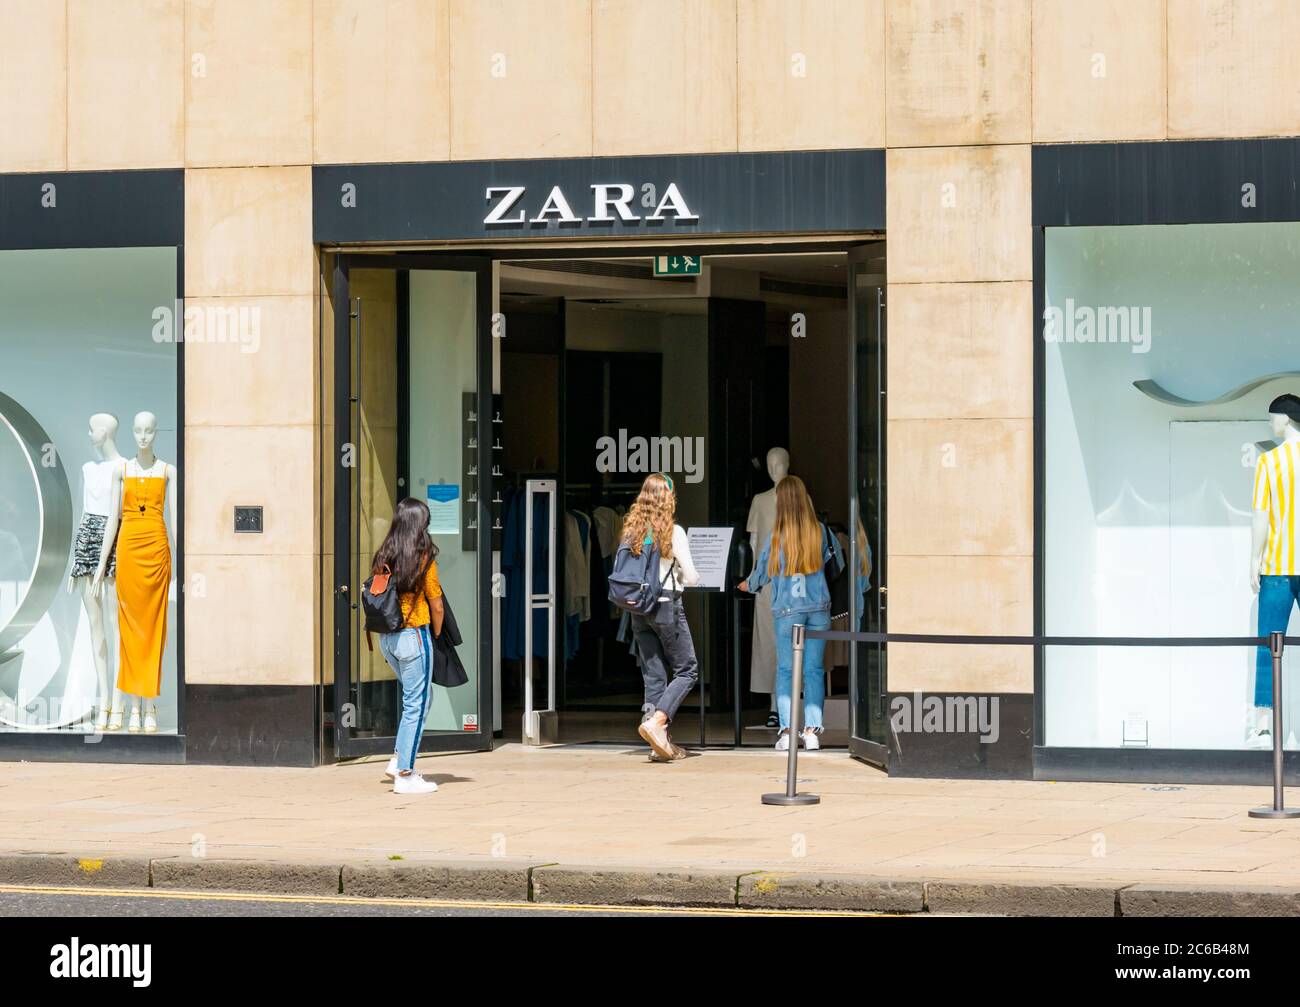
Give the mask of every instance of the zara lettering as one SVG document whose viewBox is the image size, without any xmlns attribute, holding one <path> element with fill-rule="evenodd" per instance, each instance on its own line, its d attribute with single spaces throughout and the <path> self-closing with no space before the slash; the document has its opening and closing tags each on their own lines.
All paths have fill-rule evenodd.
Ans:
<svg viewBox="0 0 1300 1007">
<path fill-rule="evenodd" d="M 635 188 L 629 183 L 592 184 L 592 215 L 585 218 L 586 222 L 629 222 L 638 220 L 663 221 L 672 217 L 679 221 L 696 221 L 700 218 L 689 209 L 676 183 L 669 183 L 651 215 L 641 218 L 631 208 Z M 490 186 L 486 188 L 486 199 L 490 202 L 497 200 L 483 220 L 484 225 L 510 225 L 558 223 L 580 224 L 584 219 L 575 214 L 560 186 L 552 187 L 536 216 L 529 218 L 523 202 L 526 194 L 526 186 Z M 648 193 L 653 193 L 653 187 L 647 187 Z"/>
</svg>

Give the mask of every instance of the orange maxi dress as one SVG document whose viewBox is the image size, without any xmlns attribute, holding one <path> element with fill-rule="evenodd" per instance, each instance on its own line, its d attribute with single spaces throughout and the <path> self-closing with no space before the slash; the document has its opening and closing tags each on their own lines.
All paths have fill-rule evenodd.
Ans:
<svg viewBox="0 0 1300 1007">
<path fill-rule="evenodd" d="M 123 693 L 146 698 L 157 697 L 160 692 L 163 655 L 167 636 L 167 607 L 171 570 L 171 557 L 163 511 L 166 489 L 166 477 L 124 475 L 123 512 L 116 547 L 120 656 L 117 686 Z"/>
</svg>

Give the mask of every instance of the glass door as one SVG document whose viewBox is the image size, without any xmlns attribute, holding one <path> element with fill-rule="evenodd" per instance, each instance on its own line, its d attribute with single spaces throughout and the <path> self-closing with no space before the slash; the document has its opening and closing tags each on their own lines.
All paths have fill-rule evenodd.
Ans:
<svg viewBox="0 0 1300 1007">
<path fill-rule="evenodd" d="M 883 241 L 851 250 L 849 258 L 850 367 L 852 372 L 850 450 L 852 471 L 850 482 L 850 570 L 858 574 L 869 571 L 869 583 L 861 598 L 851 592 L 850 625 L 867 632 L 886 632 L 886 527 L 885 514 L 886 436 L 885 247 Z M 850 649 L 851 754 L 884 767 L 888 756 L 886 649 L 884 643 L 854 643 Z"/>
<path fill-rule="evenodd" d="M 340 255 L 333 274 L 335 427 L 334 496 L 334 717 L 336 754 L 342 758 L 392 751 L 399 716 L 400 688 L 375 639 L 366 633 L 359 595 L 398 501 L 410 495 L 428 504 L 440 579 L 462 641 L 456 649 L 470 681 L 453 689 L 433 685 L 420 751 L 487 749 L 491 742 L 491 584 L 495 490 L 493 472 L 499 470 L 500 438 L 492 408 L 490 351 L 485 351 L 491 302 L 490 264 L 485 260 L 423 256 Z"/>
</svg>

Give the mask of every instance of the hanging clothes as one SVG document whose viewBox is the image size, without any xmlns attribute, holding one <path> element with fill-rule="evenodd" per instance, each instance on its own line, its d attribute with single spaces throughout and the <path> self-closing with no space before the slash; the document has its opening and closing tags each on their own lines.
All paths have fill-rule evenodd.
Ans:
<svg viewBox="0 0 1300 1007">
<path fill-rule="evenodd" d="M 589 583 L 588 594 L 590 605 L 590 617 L 589 621 L 597 633 L 604 633 L 612 620 L 611 607 L 608 602 L 608 573 L 612 556 L 608 559 L 597 526 L 593 520 L 593 527 L 596 532 L 589 543 Z"/>
<path fill-rule="evenodd" d="M 589 562 L 589 543 L 590 523 L 586 515 L 576 511 L 566 511 L 565 574 L 566 600 L 564 654 L 566 660 L 572 659 L 578 652 L 580 643 L 580 623 L 590 617 L 589 576 L 587 570 Z"/>
<path fill-rule="evenodd" d="M 507 514 L 502 542 L 502 571 L 506 577 L 506 602 L 503 615 L 502 657 L 519 661 L 524 655 L 524 622 L 528 590 L 525 584 L 525 563 L 527 532 L 525 519 L 526 507 L 526 491 L 514 489 L 513 496 L 507 495 Z M 546 532 L 548 525 L 548 498 L 538 494 L 534 497 L 533 516 L 533 594 L 545 593 L 548 572 L 549 548 Z M 545 609 L 533 609 L 533 655 L 545 657 L 547 652 L 547 626 Z"/>
<path fill-rule="evenodd" d="M 565 513 L 566 531 L 564 565 L 565 589 L 565 616 L 577 614 L 581 622 L 590 618 L 591 608 L 589 568 L 590 560 L 590 519 L 580 511 L 570 510 Z"/>
<path fill-rule="evenodd" d="M 621 537 L 623 518 L 613 509 L 604 505 L 594 508 L 592 515 L 601 552 L 604 557 L 609 559 L 611 563 Z"/>
<path fill-rule="evenodd" d="M 508 487 L 505 492 L 505 520 L 502 538 L 501 571 L 505 579 L 505 595 L 501 609 L 502 626 L 501 635 L 502 658 L 519 661 L 523 656 L 523 617 L 525 601 L 524 578 L 524 533 L 522 515 L 523 494 L 513 487 Z"/>
</svg>

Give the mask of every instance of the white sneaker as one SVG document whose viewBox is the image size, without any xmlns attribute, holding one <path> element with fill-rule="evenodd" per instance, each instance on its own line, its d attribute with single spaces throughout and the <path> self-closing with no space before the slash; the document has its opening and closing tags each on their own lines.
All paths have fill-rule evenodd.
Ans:
<svg viewBox="0 0 1300 1007">
<path fill-rule="evenodd" d="M 406 776 L 399 775 L 395 778 L 393 787 L 394 793 L 403 794 L 423 794 L 435 792 L 439 789 L 435 782 L 425 779 L 418 773 L 413 772 Z"/>
<path fill-rule="evenodd" d="M 776 751 L 788 751 L 790 744 L 790 736 L 788 730 L 784 730 L 779 735 L 775 745 Z"/>
<path fill-rule="evenodd" d="M 384 774 L 388 779 L 396 779 L 398 775 L 398 767 L 396 754 L 389 761 L 386 766 Z"/>
<path fill-rule="evenodd" d="M 801 741 L 805 749 L 809 751 L 815 751 L 820 749 L 819 735 L 813 730 L 806 730 L 801 735 Z"/>
</svg>

